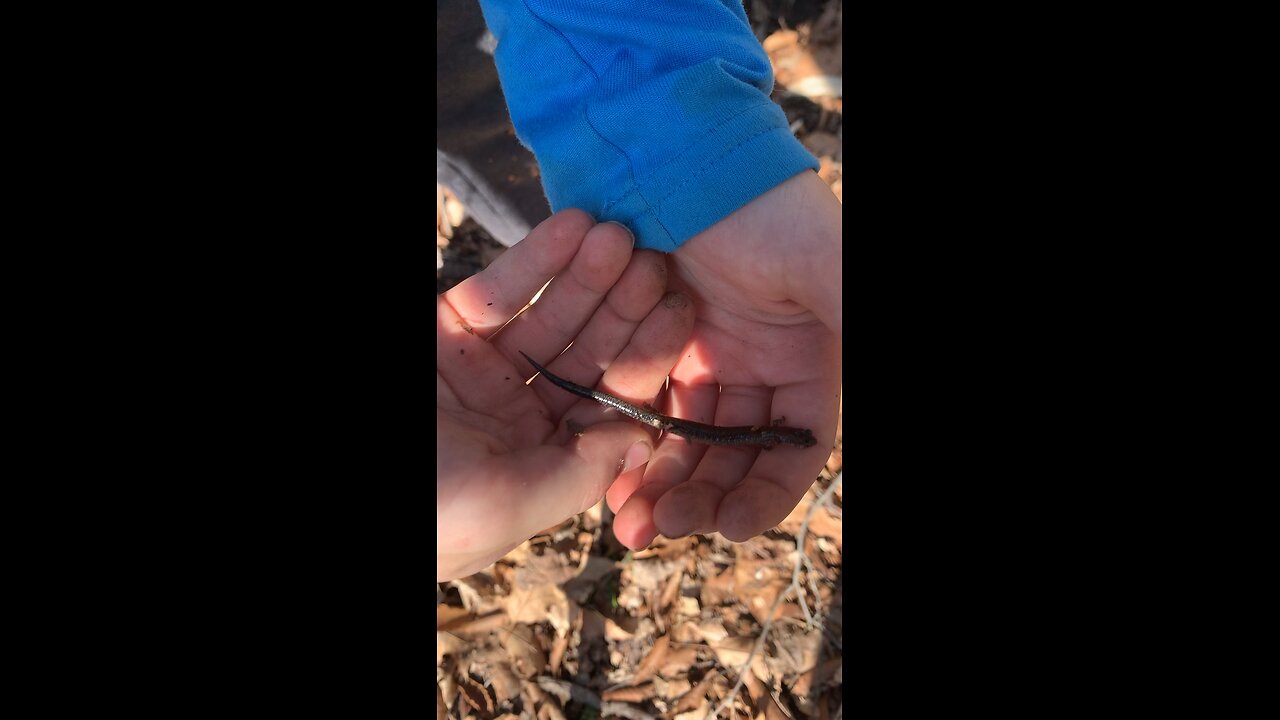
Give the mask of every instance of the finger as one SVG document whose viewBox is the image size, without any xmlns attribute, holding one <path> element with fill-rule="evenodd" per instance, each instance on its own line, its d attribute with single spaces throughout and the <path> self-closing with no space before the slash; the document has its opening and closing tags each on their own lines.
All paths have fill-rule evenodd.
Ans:
<svg viewBox="0 0 1280 720">
<path fill-rule="evenodd" d="M 586 387 L 595 387 L 607 366 L 617 358 L 640 326 L 662 299 L 666 285 L 665 259 L 656 251 L 637 251 L 633 255 L 621 277 L 589 320 L 568 351 L 543 363 L 553 373 Z M 576 397 L 547 382 L 535 382 L 532 386 L 554 417 L 559 417 L 577 401 Z M 527 377 L 533 370 L 522 360 Z"/>
<path fill-rule="evenodd" d="M 485 340 L 466 330 L 467 324 L 441 295 L 437 301 L 437 339 L 436 350 L 437 396 L 439 407 L 464 408 L 490 415 L 517 417 L 546 410 L 540 408 L 537 399 L 524 384 L 525 378 Z"/>
<path fill-rule="evenodd" d="M 652 452 L 652 440 L 640 425 L 628 422 L 611 422 L 597 425 L 562 447 L 547 445 L 496 458 L 484 464 L 476 478 L 485 478 L 483 492 L 468 493 L 466 498 L 439 512 L 441 516 L 468 517 L 470 512 L 490 518 L 492 527 L 501 528 L 503 533 L 526 538 L 540 530 L 581 512 L 598 503 L 608 485 L 622 472 L 627 472 L 646 463 Z"/>
<path fill-rule="evenodd" d="M 628 230 L 615 223 L 601 223 L 588 231 L 580 249 L 564 271 L 556 276 L 536 303 L 516 318 L 492 339 L 493 344 L 517 367 L 526 368 L 527 364 L 519 354 L 520 350 L 535 358 L 552 359 L 575 339 L 628 266 L 634 242 Z"/>
<path fill-rule="evenodd" d="M 607 363 L 608 368 L 597 385 L 601 391 L 637 406 L 650 404 L 663 388 L 668 374 L 692 331 L 694 312 L 692 303 L 686 294 L 673 292 L 665 295 L 662 300 L 639 325 L 613 361 L 604 361 L 608 356 L 600 348 L 576 344 L 565 353 L 567 363 L 576 362 L 577 355 L 594 356 Z M 558 432 L 564 434 L 570 421 L 588 427 L 596 423 L 616 419 L 620 413 L 594 401 L 583 400 L 570 407 Z"/>
<path fill-rule="evenodd" d="M 743 479 L 761 451 L 752 446 L 714 446 L 709 448 L 688 480 L 672 488 L 654 505 L 654 523 L 659 532 L 668 537 L 682 537 L 689 534 L 714 532 L 717 528 L 717 511 L 727 491 Z M 727 386 L 722 388 L 717 403 L 715 424 L 733 426 L 769 424 L 769 411 L 772 389 L 756 386 Z"/>
<path fill-rule="evenodd" d="M 609 488 L 606 497 L 615 514 L 613 525 L 615 535 L 621 543 L 632 549 L 639 549 L 648 546 L 658 534 L 653 517 L 653 509 L 659 499 L 674 487 L 688 479 L 709 447 L 668 433 L 663 438 L 642 477 L 638 479 L 630 475 L 620 479 Z M 668 415 L 709 423 L 714 417 L 716 400 L 719 394 L 718 387 L 704 384 L 692 385 L 672 380 L 665 400 L 663 412 Z"/>
<path fill-rule="evenodd" d="M 570 209 L 555 214 L 535 227 L 526 238 L 502 254 L 485 269 L 446 292 L 443 297 L 467 326 L 484 339 L 498 330 L 520 311 L 545 284 L 564 269 L 577 254 L 588 232 L 595 224 L 593 219 L 582 210 Z"/>
<path fill-rule="evenodd" d="M 729 540 L 739 542 L 760 534 L 780 523 L 801 500 L 818 475 L 830 456 L 838 418 L 839 376 L 832 372 L 831 377 L 779 388 L 775 391 L 773 405 L 777 416 L 785 416 L 789 424 L 796 420 L 798 426 L 811 428 L 820 443 L 810 448 L 782 448 L 760 453 L 745 479 L 728 490 L 720 502 L 715 521 L 715 528 Z"/>
</svg>

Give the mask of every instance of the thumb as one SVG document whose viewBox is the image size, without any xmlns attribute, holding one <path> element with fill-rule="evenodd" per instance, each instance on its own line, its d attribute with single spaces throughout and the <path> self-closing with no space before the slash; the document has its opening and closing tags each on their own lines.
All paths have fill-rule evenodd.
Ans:
<svg viewBox="0 0 1280 720">
<path fill-rule="evenodd" d="M 600 502 L 608 488 L 622 472 L 630 471 L 647 463 L 653 454 L 654 440 L 644 427 L 632 422 L 608 422 L 589 426 L 562 447 L 542 446 L 514 454 L 510 470 L 512 483 L 520 492 L 508 498 L 525 506 L 516 525 L 527 531 L 525 537 L 583 511 Z"/>
</svg>

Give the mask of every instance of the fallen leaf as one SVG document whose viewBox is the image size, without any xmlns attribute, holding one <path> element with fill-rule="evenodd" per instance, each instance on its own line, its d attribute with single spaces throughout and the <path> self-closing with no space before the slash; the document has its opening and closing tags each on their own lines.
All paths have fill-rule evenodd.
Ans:
<svg viewBox="0 0 1280 720">
<path fill-rule="evenodd" d="M 501 705 L 519 697 L 521 690 L 521 682 L 508 664 L 504 662 L 497 662 L 489 666 L 484 676 L 488 681 L 495 694 L 496 702 Z"/>
<path fill-rule="evenodd" d="M 659 612 L 665 612 L 676 598 L 679 591 L 683 574 L 682 570 L 678 568 L 672 574 L 668 580 L 664 588 L 658 604 Z"/>
<path fill-rule="evenodd" d="M 704 583 L 700 592 L 701 603 L 703 607 L 714 607 L 736 601 L 734 582 L 735 573 L 733 567 L 729 567 L 716 577 Z"/>
<path fill-rule="evenodd" d="M 530 588 L 520 587 L 518 583 L 506 600 L 506 613 L 512 622 L 534 624 L 541 622 L 549 622 L 560 632 L 567 632 L 570 613 L 569 602 L 565 594 L 559 587 L 549 584 L 541 585 Z"/>
<path fill-rule="evenodd" d="M 608 691 L 602 694 L 602 700 L 611 701 L 639 703 L 655 695 L 656 690 L 654 684 L 647 684 L 637 687 L 619 688 Z"/>
<path fill-rule="evenodd" d="M 567 633 L 564 635 L 557 635 L 553 642 L 549 660 L 549 666 L 551 674 L 556 674 L 559 672 L 561 663 L 568 646 L 569 638 Z"/>
<path fill-rule="evenodd" d="M 744 636 L 728 637 L 721 642 L 711 646 L 722 667 L 735 672 L 746 662 L 755 643 L 757 638 Z"/>
<path fill-rule="evenodd" d="M 514 670 L 522 677 L 527 679 L 535 676 L 544 671 L 547 664 L 547 657 L 539 647 L 530 626 L 522 624 L 517 624 L 507 632 L 504 636 L 502 645 L 510 659 Z"/>
<path fill-rule="evenodd" d="M 693 689 L 681 697 L 673 709 L 676 714 L 688 712 L 700 705 L 705 705 L 707 691 L 711 686 L 717 676 L 715 672 L 709 672 L 703 678 Z"/>
<path fill-rule="evenodd" d="M 470 643 L 463 639 L 451 633 L 443 631 L 438 631 L 436 645 L 437 661 L 437 665 L 440 665 L 446 655 L 457 654 L 469 647 Z"/>
<path fill-rule="evenodd" d="M 721 620 L 708 620 L 696 626 L 697 631 L 703 640 L 710 644 L 717 644 L 724 640 L 728 635 Z"/>
<path fill-rule="evenodd" d="M 628 631 L 610 618 L 606 618 L 605 627 L 605 636 L 607 640 L 618 641 L 630 640 L 634 637 L 634 633 Z"/>
<path fill-rule="evenodd" d="M 668 680 L 659 677 L 654 679 L 653 684 L 657 695 L 666 699 L 675 699 L 681 697 L 686 694 L 691 690 L 692 686 L 686 677 L 678 677 Z"/>
<path fill-rule="evenodd" d="M 697 648 L 691 647 L 681 647 L 668 651 L 659 673 L 662 677 L 671 678 L 686 676 L 693 663 L 697 661 Z"/>
<path fill-rule="evenodd" d="M 463 701 L 479 714 L 490 718 L 494 711 L 493 699 L 486 688 L 466 675 L 460 675 L 458 685 Z"/>
<path fill-rule="evenodd" d="M 670 645 L 670 637 L 664 634 L 655 643 L 638 668 L 629 685 L 635 686 L 652 678 L 656 675 L 664 660 Z"/>
<path fill-rule="evenodd" d="M 700 613 L 700 607 L 697 599 L 690 597 L 680 597 L 678 612 L 679 616 L 690 617 L 697 617 Z"/>
</svg>

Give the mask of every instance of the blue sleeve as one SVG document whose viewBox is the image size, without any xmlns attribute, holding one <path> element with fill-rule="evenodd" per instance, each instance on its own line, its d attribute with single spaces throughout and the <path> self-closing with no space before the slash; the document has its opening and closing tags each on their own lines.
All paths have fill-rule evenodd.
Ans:
<svg viewBox="0 0 1280 720">
<path fill-rule="evenodd" d="M 740 0 L 480 0 L 487 24 L 497 40 L 496 65 L 517 136 L 535 154 L 552 211 L 579 207 L 600 220 L 616 220 L 633 229 L 639 247 L 669 251 L 786 179 L 820 165 L 791 134 L 783 111 L 768 97 L 774 81 L 768 58 L 750 28 Z"/>
</svg>

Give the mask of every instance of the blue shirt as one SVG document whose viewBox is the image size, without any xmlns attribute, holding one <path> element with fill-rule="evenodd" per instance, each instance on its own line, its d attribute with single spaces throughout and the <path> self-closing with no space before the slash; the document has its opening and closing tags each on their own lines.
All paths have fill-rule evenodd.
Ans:
<svg viewBox="0 0 1280 720">
<path fill-rule="evenodd" d="M 552 211 L 579 207 L 601 221 L 614 220 L 627 225 L 636 235 L 638 247 L 669 251 L 784 180 L 820 165 L 791 134 L 783 111 L 768 98 L 774 82 L 768 58 L 750 28 L 739 0 L 480 0 L 486 22 L 498 42 L 495 57 L 501 83 L 518 139 L 535 154 Z"/>
</svg>

